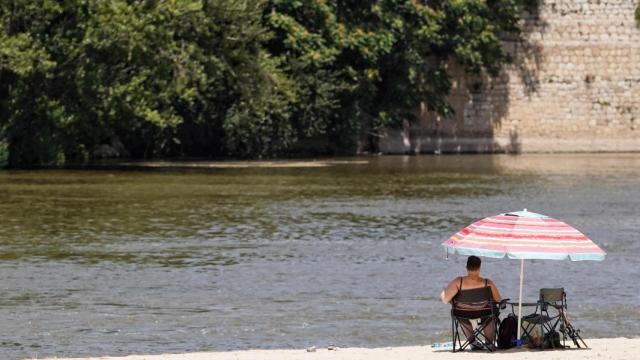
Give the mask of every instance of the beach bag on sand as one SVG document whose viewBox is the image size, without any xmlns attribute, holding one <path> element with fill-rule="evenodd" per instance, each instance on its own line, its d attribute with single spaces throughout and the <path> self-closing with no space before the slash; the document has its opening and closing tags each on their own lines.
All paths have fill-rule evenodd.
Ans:
<svg viewBox="0 0 640 360">
<path fill-rule="evenodd" d="M 517 336 L 517 319 L 513 314 L 509 314 L 507 317 L 502 320 L 499 327 L 498 336 L 497 340 L 499 349 L 508 349 L 513 347 Z"/>
<path fill-rule="evenodd" d="M 545 349 L 554 348 L 563 348 L 560 337 L 560 335 L 557 331 L 553 330 L 551 330 L 544 335 L 542 346 Z"/>
</svg>

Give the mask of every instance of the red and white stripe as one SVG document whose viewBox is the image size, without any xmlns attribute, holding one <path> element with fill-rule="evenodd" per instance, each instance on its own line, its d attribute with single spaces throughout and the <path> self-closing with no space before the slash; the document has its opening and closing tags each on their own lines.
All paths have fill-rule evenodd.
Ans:
<svg viewBox="0 0 640 360">
<path fill-rule="evenodd" d="M 501 214 L 480 220 L 464 228 L 442 244 L 449 249 L 465 250 L 470 255 L 474 249 L 478 250 L 478 255 L 497 256 L 507 256 L 515 258 L 549 258 L 548 255 L 555 254 L 554 258 L 562 258 L 570 255 L 575 260 L 596 260 L 601 253 L 603 260 L 605 252 L 586 236 L 575 228 L 559 220 L 548 217 L 528 217 L 505 214 Z"/>
</svg>

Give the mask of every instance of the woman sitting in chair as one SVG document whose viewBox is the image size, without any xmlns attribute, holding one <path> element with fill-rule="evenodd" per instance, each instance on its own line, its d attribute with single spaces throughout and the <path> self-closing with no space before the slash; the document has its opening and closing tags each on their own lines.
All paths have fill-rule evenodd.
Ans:
<svg viewBox="0 0 640 360">
<path fill-rule="evenodd" d="M 469 256 L 466 266 L 467 272 L 466 276 L 457 277 L 449 283 L 447 287 L 442 292 L 440 296 L 443 303 L 447 304 L 454 300 L 460 291 L 490 287 L 492 299 L 494 304 L 502 301 L 501 296 L 495 284 L 492 280 L 480 277 L 481 258 L 474 256 Z M 457 318 L 465 335 L 474 349 L 479 346 L 473 338 L 474 334 L 469 318 L 478 318 L 487 315 L 486 312 L 491 313 L 492 310 L 484 310 L 476 311 L 469 309 L 463 318 Z M 494 344 L 496 333 L 496 321 L 492 317 L 486 325 L 484 329 L 484 334 L 489 343 Z M 454 308 L 454 315 L 463 315 L 455 313 L 457 311 L 464 312 Z"/>
</svg>

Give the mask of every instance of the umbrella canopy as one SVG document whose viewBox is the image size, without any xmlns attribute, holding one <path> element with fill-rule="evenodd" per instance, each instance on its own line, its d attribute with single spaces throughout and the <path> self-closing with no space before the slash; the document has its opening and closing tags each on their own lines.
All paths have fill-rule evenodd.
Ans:
<svg viewBox="0 0 640 360">
<path fill-rule="evenodd" d="M 518 319 L 518 339 L 520 339 L 520 325 L 522 309 L 522 295 L 525 259 L 541 259 L 562 260 L 568 257 L 573 261 L 590 260 L 600 261 L 604 260 L 606 253 L 580 231 L 561 221 L 547 216 L 525 210 L 497 215 L 480 220 L 464 228 L 452 236 L 442 244 L 445 248 L 448 254 L 474 255 L 478 256 L 498 258 L 508 257 L 512 259 L 521 259 Z"/>
<path fill-rule="evenodd" d="M 512 259 L 543 259 L 562 260 L 568 257 L 573 261 L 588 260 L 603 261 L 606 253 L 592 241 L 578 230 L 559 220 L 540 214 L 530 212 L 526 210 L 522 211 L 497 215 L 480 220 L 466 227 L 455 234 L 442 244 L 448 253 L 453 254 L 472 255 L 499 258 L 507 256 Z"/>
</svg>

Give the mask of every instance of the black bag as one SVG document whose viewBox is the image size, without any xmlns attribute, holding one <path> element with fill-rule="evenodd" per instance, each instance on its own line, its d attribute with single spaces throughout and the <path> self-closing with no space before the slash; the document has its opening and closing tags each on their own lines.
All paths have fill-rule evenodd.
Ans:
<svg viewBox="0 0 640 360">
<path fill-rule="evenodd" d="M 554 330 L 549 331 L 545 334 L 543 342 L 542 347 L 546 349 L 553 348 L 563 348 L 562 344 L 560 340 L 560 334 Z"/>
<path fill-rule="evenodd" d="M 510 314 L 501 321 L 498 333 L 498 338 L 497 340 L 499 349 L 508 349 L 513 347 L 517 336 L 517 319 L 515 315 Z"/>
</svg>

